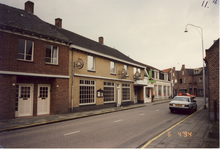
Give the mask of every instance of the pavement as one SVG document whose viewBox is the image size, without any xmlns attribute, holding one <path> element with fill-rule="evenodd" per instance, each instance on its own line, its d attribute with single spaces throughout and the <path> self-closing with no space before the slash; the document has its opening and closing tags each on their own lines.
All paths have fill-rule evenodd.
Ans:
<svg viewBox="0 0 220 150">
<path fill-rule="evenodd" d="M 208 109 L 198 108 L 198 110 L 181 121 L 177 123 L 147 142 L 140 146 L 140 148 L 198 148 L 202 147 L 204 140 L 207 136 L 211 125 L 208 121 Z M 141 107 L 146 107 L 162 103 L 166 103 L 172 101 L 169 99 L 167 100 L 158 100 L 153 102 L 141 104 L 137 104 L 131 105 L 124 107 L 116 107 L 90 111 L 80 112 L 66 114 L 52 115 L 43 116 L 25 117 L 21 118 L 11 119 L 0 120 L 0 132 L 6 132 L 11 130 L 15 130 L 42 125 L 59 122 L 82 118 L 91 116 L 104 114 L 113 112 L 126 110 L 129 109 L 133 109 Z"/>
</svg>

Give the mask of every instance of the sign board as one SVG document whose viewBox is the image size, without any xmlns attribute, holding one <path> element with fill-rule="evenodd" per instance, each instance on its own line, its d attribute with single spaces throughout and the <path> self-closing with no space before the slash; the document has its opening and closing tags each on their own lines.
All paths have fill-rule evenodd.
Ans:
<svg viewBox="0 0 220 150">
<path fill-rule="evenodd" d="M 156 80 L 149 80 L 150 83 L 156 83 Z"/>
<path fill-rule="evenodd" d="M 153 78 L 152 77 L 152 70 L 150 70 L 149 73 L 149 79 Z"/>
</svg>

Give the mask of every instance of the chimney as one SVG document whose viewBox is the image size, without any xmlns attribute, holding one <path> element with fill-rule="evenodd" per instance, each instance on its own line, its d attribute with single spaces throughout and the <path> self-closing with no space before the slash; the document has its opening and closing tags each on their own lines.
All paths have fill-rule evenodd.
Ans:
<svg viewBox="0 0 220 150">
<path fill-rule="evenodd" d="M 58 18 L 56 18 L 55 21 L 55 26 L 60 27 L 58 28 L 62 28 L 62 19 Z"/>
<path fill-rule="evenodd" d="M 99 37 L 99 43 L 104 44 L 104 38 L 103 37 Z"/>
<path fill-rule="evenodd" d="M 182 68 L 185 68 L 185 64 L 184 65 L 183 63 Z"/>
<path fill-rule="evenodd" d="M 30 1 L 27 1 L 25 4 L 25 10 L 28 12 L 33 14 L 34 12 L 34 3 Z"/>
</svg>

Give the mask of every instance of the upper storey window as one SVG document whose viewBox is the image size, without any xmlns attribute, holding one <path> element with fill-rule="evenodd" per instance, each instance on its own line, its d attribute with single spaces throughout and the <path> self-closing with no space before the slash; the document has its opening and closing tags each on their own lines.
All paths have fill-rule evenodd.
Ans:
<svg viewBox="0 0 220 150">
<path fill-rule="evenodd" d="M 93 56 L 89 56 L 88 54 L 88 60 L 87 58 L 88 66 L 88 70 L 91 71 L 95 71 L 95 57 Z"/>
<path fill-rule="evenodd" d="M 58 47 L 57 46 L 49 45 L 47 43 L 46 48 L 46 60 L 45 58 L 46 63 L 57 64 L 58 64 Z"/>
<path fill-rule="evenodd" d="M 21 39 L 19 39 L 18 44 L 18 52 L 17 59 L 24 60 L 33 61 L 33 52 L 34 42 L 32 41 Z"/>
<path fill-rule="evenodd" d="M 115 62 L 111 61 L 110 64 L 110 73 L 112 74 L 116 74 L 116 67 Z"/>
</svg>

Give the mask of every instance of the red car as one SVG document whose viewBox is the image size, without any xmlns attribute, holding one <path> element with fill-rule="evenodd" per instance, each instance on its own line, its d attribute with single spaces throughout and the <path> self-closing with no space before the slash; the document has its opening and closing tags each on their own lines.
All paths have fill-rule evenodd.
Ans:
<svg viewBox="0 0 220 150">
<path fill-rule="evenodd" d="M 194 98 L 197 96 L 193 95 L 192 95 L 188 93 L 179 93 L 178 96 L 188 96 Z"/>
</svg>

